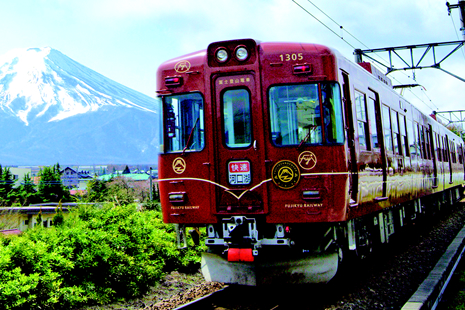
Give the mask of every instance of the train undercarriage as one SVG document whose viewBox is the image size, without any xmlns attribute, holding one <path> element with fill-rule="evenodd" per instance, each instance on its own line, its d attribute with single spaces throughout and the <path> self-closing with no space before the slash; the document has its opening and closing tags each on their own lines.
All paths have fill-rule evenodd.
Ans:
<svg viewBox="0 0 465 310">
<path fill-rule="evenodd" d="M 333 223 L 289 224 L 266 224 L 264 218 L 244 216 L 232 216 L 222 218 L 220 223 L 207 226 L 205 242 L 210 250 L 202 255 L 201 270 L 206 280 L 235 284 L 254 286 L 268 284 L 328 283 L 336 274 L 343 260 L 348 256 L 355 256 L 362 260 L 371 254 L 374 247 L 389 242 L 393 234 L 399 234 L 404 227 L 417 223 L 451 205 L 463 198 L 463 188 L 459 186 L 446 191 L 400 204 L 360 217 L 345 222 Z M 186 244 L 184 228 L 179 229 L 178 239 L 181 245 Z"/>
</svg>

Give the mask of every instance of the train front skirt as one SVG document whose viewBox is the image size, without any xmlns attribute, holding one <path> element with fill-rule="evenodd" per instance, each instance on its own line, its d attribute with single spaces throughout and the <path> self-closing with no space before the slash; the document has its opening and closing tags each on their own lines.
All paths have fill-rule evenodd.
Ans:
<svg viewBox="0 0 465 310">
<path fill-rule="evenodd" d="M 219 255 L 211 253 L 202 253 L 201 268 L 204 278 L 208 281 L 223 282 L 223 283 L 253 286 L 268 284 L 278 285 L 285 284 L 327 283 L 334 277 L 337 271 L 338 263 L 338 253 L 326 253 L 298 258 L 291 260 L 275 260 L 267 258 L 252 262 L 231 262 Z"/>
</svg>

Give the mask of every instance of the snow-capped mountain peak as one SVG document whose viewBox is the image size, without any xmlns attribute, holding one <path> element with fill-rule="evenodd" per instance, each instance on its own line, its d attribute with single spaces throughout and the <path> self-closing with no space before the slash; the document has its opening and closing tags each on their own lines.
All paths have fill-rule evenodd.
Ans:
<svg viewBox="0 0 465 310">
<path fill-rule="evenodd" d="M 86 164 L 93 163 L 155 163 L 157 157 L 159 132 L 156 100 L 111 80 L 71 59 L 53 48 L 46 47 L 14 50 L 0 57 L 0 164 L 5 165 L 29 164 L 36 165 L 48 165 L 58 163 Z"/>
<path fill-rule="evenodd" d="M 49 47 L 41 48 L 15 49 L 0 57 L 0 107 L 3 111 L 16 116 L 26 125 L 39 118 L 48 122 L 57 121 L 80 114 L 95 111 L 104 106 L 113 105 L 121 105 L 155 112 L 147 105 L 146 98 L 142 98 L 140 94 L 113 81 L 78 63 L 56 50 Z"/>
</svg>

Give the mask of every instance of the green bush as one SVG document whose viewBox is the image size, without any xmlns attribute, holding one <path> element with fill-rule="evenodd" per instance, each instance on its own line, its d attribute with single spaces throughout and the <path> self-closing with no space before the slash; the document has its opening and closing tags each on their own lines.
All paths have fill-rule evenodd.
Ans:
<svg viewBox="0 0 465 310">
<path fill-rule="evenodd" d="M 194 248 L 180 250 L 176 248 L 176 238 L 172 226 L 162 223 L 160 211 L 136 211 L 136 205 L 118 206 L 107 204 L 100 208 L 83 206 L 74 212 L 59 226 L 48 228 L 38 227 L 27 231 L 20 237 L 0 238 L 0 304 L 6 309 L 27 309 L 31 308 L 52 309 L 68 309 L 91 304 L 103 304 L 123 298 L 129 299 L 144 294 L 165 272 L 173 270 L 188 270 L 197 269 L 200 260 L 198 249 Z"/>
</svg>

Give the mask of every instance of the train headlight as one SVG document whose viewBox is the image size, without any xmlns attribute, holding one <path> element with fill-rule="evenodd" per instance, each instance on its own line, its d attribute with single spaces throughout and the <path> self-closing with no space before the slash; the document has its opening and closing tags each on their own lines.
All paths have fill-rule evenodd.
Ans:
<svg viewBox="0 0 465 310">
<path fill-rule="evenodd" d="M 170 192 L 168 196 L 170 202 L 173 203 L 184 203 L 186 200 L 186 193 L 184 192 Z"/>
<path fill-rule="evenodd" d="M 221 63 L 223 63 L 227 61 L 229 57 L 227 50 L 224 48 L 219 48 L 215 53 L 217 61 Z"/>
<path fill-rule="evenodd" d="M 240 61 L 246 61 L 249 56 L 248 50 L 243 46 L 238 46 L 240 47 L 236 48 L 235 54 L 236 58 Z"/>
</svg>

